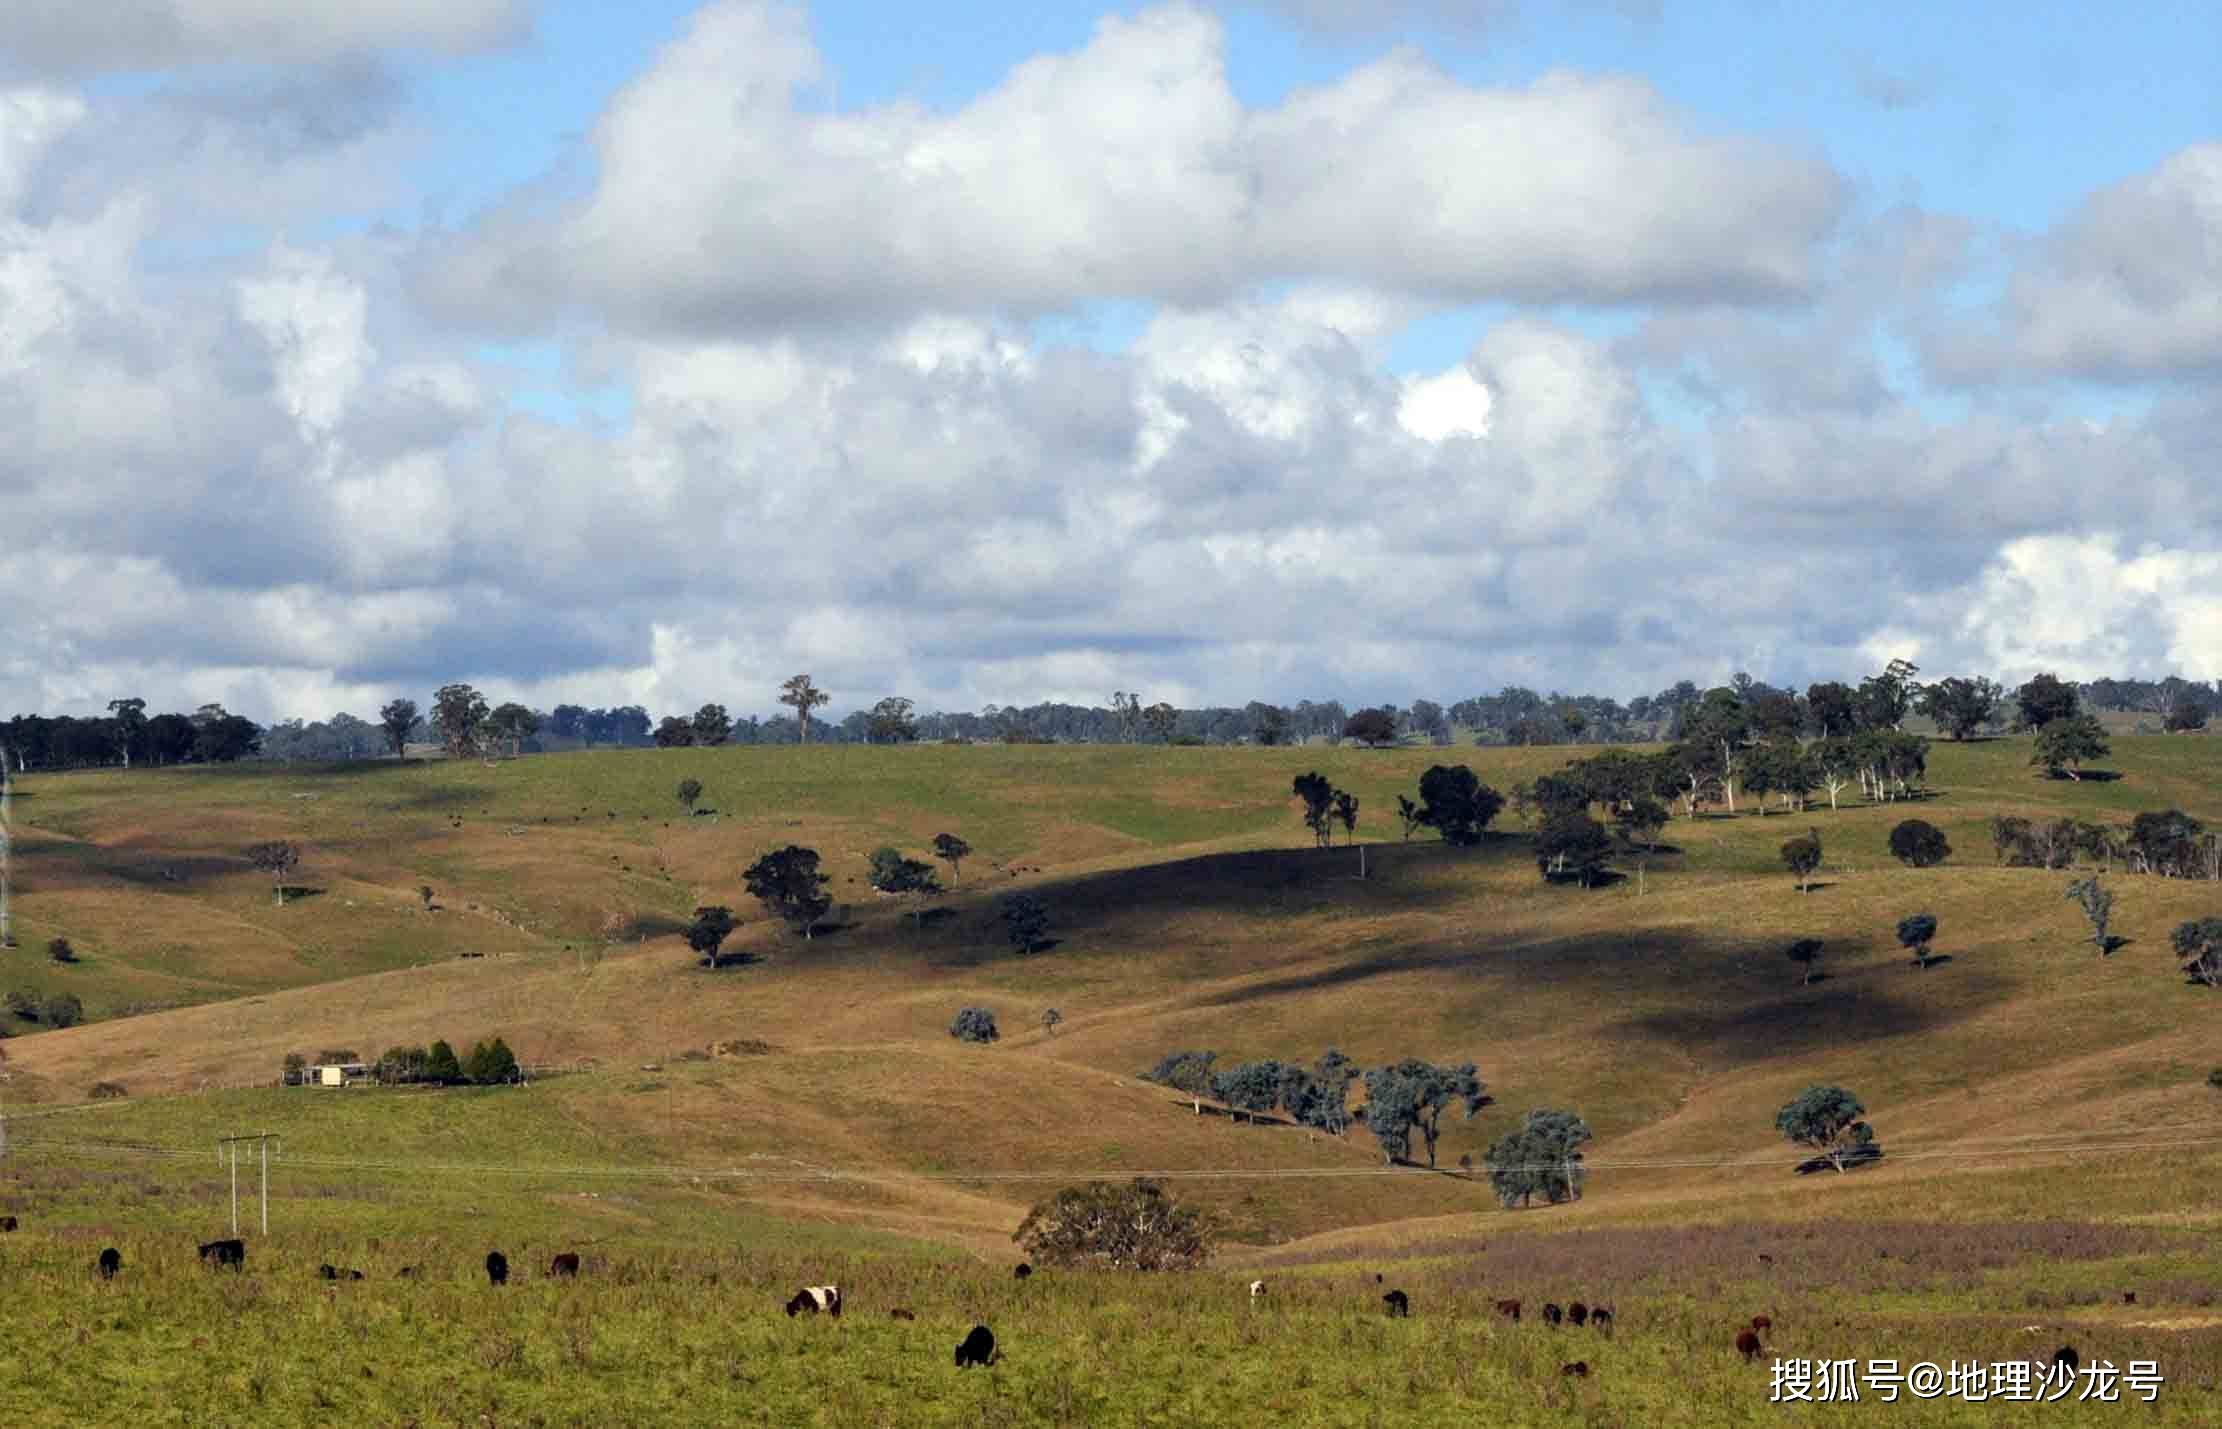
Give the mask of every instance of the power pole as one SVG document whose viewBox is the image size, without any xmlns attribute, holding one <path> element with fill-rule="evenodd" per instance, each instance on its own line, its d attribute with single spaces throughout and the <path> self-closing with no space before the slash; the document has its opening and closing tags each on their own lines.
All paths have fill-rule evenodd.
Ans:
<svg viewBox="0 0 2222 1429">
<path fill-rule="evenodd" d="M 259 1144 L 261 1181 L 260 1190 L 261 1235 L 268 1236 L 268 1171 L 270 1142 L 278 1138 L 278 1134 L 265 1132 L 219 1137 L 216 1142 L 219 1164 L 224 1163 L 227 1146 L 230 1153 L 231 1183 L 231 1213 L 232 1233 L 236 1237 L 239 1231 L 238 1204 L 238 1151 L 240 1142 L 254 1141 Z"/>
</svg>

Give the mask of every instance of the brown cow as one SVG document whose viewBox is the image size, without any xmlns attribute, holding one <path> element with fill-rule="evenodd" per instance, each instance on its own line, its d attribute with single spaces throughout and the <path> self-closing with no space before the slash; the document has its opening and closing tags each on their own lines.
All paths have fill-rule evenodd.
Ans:
<svg viewBox="0 0 2222 1429">
<path fill-rule="evenodd" d="M 580 1269 L 580 1256 L 575 1252 L 565 1252 L 557 1255 L 552 1259 L 550 1273 L 553 1277 L 576 1278 Z"/>
<path fill-rule="evenodd" d="M 914 1322 L 917 1318 L 915 1312 L 909 1309 L 901 1307 L 894 1307 L 889 1310 L 890 1319 Z"/>
<path fill-rule="evenodd" d="M 1749 1328 L 1759 1332 L 1764 1332 L 1772 1328 L 1772 1321 L 1769 1316 L 1762 1314 L 1753 1316 Z"/>
<path fill-rule="evenodd" d="M 1589 1373 L 1589 1367 L 1585 1361 L 1576 1361 L 1562 1366 L 1561 1372 L 1562 1376 L 1579 1377 L 1587 1377 Z"/>
<path fill-rule="evenodd" d="M 1576 1301 L 1571 1303 L 1567 1311 L 1567 1320 L 1576 1328 L 1583 1326 L 1587 1320 L 1590 1312 L 1583 1302 Z"/>
<path fill-rule="evenodd" d="M 1736 1350 L 1748 1361 L 1756 1359 L 1765 1351 L 1757 1333 L 1748 1328 L 1739 1331 L 1735 1343 Z"/>
<path fill-rule="evenodd" d="M 1495 1308 L 1498 1313 L 1516 1323 L 1520 1320 L 1522 1303 L 1519 1299 L 1500 1299 L 1495 1302 Z"/>
</svg>

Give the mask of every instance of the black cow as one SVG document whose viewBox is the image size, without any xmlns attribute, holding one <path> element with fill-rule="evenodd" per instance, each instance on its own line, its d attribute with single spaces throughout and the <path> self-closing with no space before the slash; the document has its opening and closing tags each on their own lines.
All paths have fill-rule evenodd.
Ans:
<svg viewBox="0 0 2222 1429">
<path fill-rule="evenodd" d="M 1591 1328 L 1600 1331 L 1609 1331 L 1613 1322 L 1613 1312 L 1609 1307 L 1599 1306 L 1592 1309 L 1590 1317 Z"/>
<path fill-rule="evenodd" d="M 321 1264 L 318 1273 L 320 1278 L 327 1281 L 334 1281 L 340 1277 L 335 1267 L 329 1264 Z"/>
<path fill-rule="evenodd" d="M 199 1256 L 206 1263 L 219 1268 L 228 1265 L 238 1271 L 243 1272 L 245 1254 L 244 1240 L 237 1238 L 228 1238 L 201 1244 L 198 1248 Z"/>
<path fill-rule="evenodd" d="M 1567 1318 L 1570 1324 L 1577 1328 L 1583 1326 L 1588 1319 L 1590 1313 L 1586 1305 L 1582 1302 L 1577 1301 L 1570 1304 L 1567 1311 Z"/>
<path fill-rule="evenodd" d="M 16 1231 L 19 1227 L 18 1217 L 12 1215 L 0 1216 L 0 1233 L 11 1233 Z"/>
<path fill-rule="evenodd" d="M 916 1313 L 909 1309 L 902 1307 L 894 1307 L 889 1310 L 890 1318 L 899 1321 L 914 1322 L 917 1318 Z"/>
<path fill-rule="evenodd" d="M 508 1277 L 509 1269 L 506 1256 L 496 1249 L 488 1254 L 485 1261 L 485 1267 L 490 1283 L 494 1286 L 504 1285 Z"/>
<path fill-rule="evenodd" d="M 345 1278 L 352 1281 L 361 1281 L 366 1278 L 363 1271 L 356 1269 L 348 1269 L 345 1274 Z"/>
<path fill-rule="evenodd" d="M 1407 1294 L 1400 1289 L 1388 1291 L 1382 1298 L 1387 1316 L 1394 1318 L 1409 1317 L 1409 1300 Z"/>
<path fill-rule="evenodd" d="M 1589 1373 L 1589 1367 L 1585 1361 L 1576 1361 L 1571 1363 L 1563 1365 L 1561 1370 L 1562 1376 L 1575 1377 L 1587 1377 Z"/>
<path fill-rule="evenodd" d="M 422 1267 L 411 1265 L 400 1268 L 397 1274 L 398 1278 L 404 1278 L 411 1279 L 418 1278 Z"/>
<path fill-rule="evenodd" d="M 2072 1345 L 2063 1344 L 2055 1351 L 2052 1361 L 2055 1367 L 2065 1365 L 2070 1376 L 2079 1373 L 2080 1361 L 2079 1354 Z"/>
<path fill-rule="evenodd" d="M 1019 1280 L 1025 1280 L 1033 1275 L 1033 1269 L 1029 1263 L 1021 1262 L 1013 1269 L 1013 1278 Z"/>
<path fill-rule="evenodd" d="M 550 1274 L 555 1277 L 564 1278 L 576 1278 L 580 1269 L 580 1258 L 574 1251 L 557 1254 L 551 1261 Z"/>
<path fill-rule="evenodd" d="M 101 1251 L 97 1261 L 97 1273 L 104 1279 L 111 1279 L 122 1269 L 122 1259 L 119 1251 L 112 1246 Z"/>
<path fill-rule="evenodd" d="M 957 1368 L 977 1366 L 987 1367 L 1001 1358 L 993 1333 L 985 1325 L 975 1325 L 955 1350 L 954 1361 Z"/>
<path fill-rule="evenodd" d="M 1561 1307 L 1555 1303 L 1546 1303 L 1542 1309 L 1543 1318 L 1548 1325 L 1555 1327 L 1561 1324 L 1564 1317 L 1564 1313 Z"/>
</svg>

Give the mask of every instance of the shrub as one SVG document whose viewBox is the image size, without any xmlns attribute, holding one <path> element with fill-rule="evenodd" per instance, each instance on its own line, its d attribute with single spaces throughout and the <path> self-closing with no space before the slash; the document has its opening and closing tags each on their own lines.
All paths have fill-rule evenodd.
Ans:
<svg viewBox="0 0 2222 1429">
<path fill-rule="evenodd" d="M 93 1083 L 88 1092 L 89 1097 L 96 1100 L 119 1099 L 128 1096 L 127 1088 L 122 1084 L 114 1081 L 102 1080 Z"/>
<path fill-rule="evenodd" d="M 1612 840 L 1603 826 L 1583 813 L 1576 811 L 1551 816 L 1545 820 L 1535 837 L 1535 852 L 1540 872 L 1548 879 L 1571 876 L 1585 888 L 1591 886 L 1601 872 L 1612 851 Z"/>
<path fill-rule="evenodd" d="M 1102 1182 L 1067 1188 L 1031 1208 L 1013 1237 L 1032 1261 L 1051 1266 L 1150 1271 L 1199 1268 L 1210 1260 L 1216 1229 L 1204 1213 L 1176 1202 L 1160 1183 L 1142 1177 L 1124 1185 Z"/>
<path fill-rule="evenodd" d="M 50 960 L 57 964 L 70 964 L 77 961 L 77 954 L 67 938 L 57 937 L 49 941 L 47 949 Z"/>
<path fill-rule="evenodd" d="M 1929 945 L 1937 930 L 1938 922 L 1934 915 L 1923 913 L 1908 916 L 1900 920 L 1896 927 L 1896 935 L 1901 945 L 1911 951 L 1918 965 L 1925 968 L 1929 960 Z"/>
<path fill-rule="evenodd" d="M 39 1006 L 35 995 L 21 989 L 14 989 L 5 994 L 5 1005 L 8 1011 L 21 1019 L 36 1021 L 39 1015 Z"/>
<path fill-rule="evenodd" d="M 1809 831 L 1808 835 L 1790 838 L 1781 845 L 1780 855 L 1785 865 L 1797 878 L 1800 892 L 1810 890 L 1811 876 L 1819 867 L 1822 860 L 1823 850 L 1817 831 Z"/>
<path fill-rule="evenodd" d="M 453 1084 L 462 1080 L 462 1069 L 453 1048 L 443 1040 L 436 1040 L 427 1052 L 422 1074 L 423 1080 L 443 1085 Z"/>
<path fill-rule="evenodd" d="M 283 1084 L 288 1085 L 298 1085 L 302 1079 L 307 1063 L 303 1054 L 296 1052 L 290 1052 L 284 1055 L 282 1063 Z"/>
<path fill-rule="evenodd" d="M 380 1082 L 391 1085 L 415 1083 L 426 1079 L 430 1055 L 423 1046 L 396 1046 L 385 1050 L 374 1069 Z"/>
<path fill-rule="evenodd" d="M 1950 854 L 1950 846 L 1943 832 L 1925 820 L 1909 819 L 1896 824 L 1889 836 L 1889 849 L 1893 856 L 1910 867 L 1927 868 L 1943 862 Z"/>
<path fill-rule="evenodd" d="M 81 1001 L 74 994 L 62 993 L 47 998 L 41 1006 L 41 1016 L 48 1026 L 55 1028 L 65 1028 L 73 1026 L 83 1021 L 83 1009 Z"/>
<path fill-rule="evenodd" d="M 963 1041 L 975 1043 L 990 1043 L 998 1040 L 999 1034 L 994 1013 L 990 1009 L 974 1006 L 964 1008 L 956 1015 L 949 1028 L 949 1035 Z"/>
</svg>

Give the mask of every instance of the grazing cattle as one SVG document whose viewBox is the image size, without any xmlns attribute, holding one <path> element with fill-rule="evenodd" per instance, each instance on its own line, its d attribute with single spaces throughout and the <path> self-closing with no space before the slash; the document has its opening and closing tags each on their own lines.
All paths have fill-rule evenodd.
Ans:
<svg viewBox="0 0 2222 1429">
<path fill-rule="evenodd" d="M 2126 1305 L 2134 1305 L 2136 1302 L 2136 1295 L 2134 1291 L 2125 1291 L 2123 1294 L 2123 1303 Z"/>
<path fill-rule="evenodd" d="M 1266 1286 L 1264 1280 L 1255 1280 L 1249 1283 L 1249 1295 L 1253 1301 L 1260 1299 L 1266 1294 Z"/>
<path fill-rule="evenodd" d="M 1571 1303 L 1567 1310 L 1567 1319 L 1574 1327 L 1582 1327 L 1589 1317 L 1589 1311 L 1585 1304 L 1577 1301 Z"/>
<path fill-rule="evenodd" d="M 1758 1332 L 1764 1332 L 1772 1328 L 1772 1322 L 1769 1316 L 1763 1314 L 1752 1317 L 1750 1328 Z"/>
<path fill-rule="evenodd" d="M 508 1277 L 508 1263 L 505 1255 L 496 1249 L 488 1254 L 485 1261 L 485 1268 L 491 1285 L 498 1287 L 505 1284 Z"/>
<path fill-rule="evenodd" d="M 12 1233 L 19 1228 L 18 1218 L 13 1215 L 0 1216 L 0 1233 Z"/>
<path fill-rule="evenodd" d="M 332 1281 L 338 1279 L 338 1273 L 335 1267 L 329 1264 L 321 1264 L 318 1273 L 320 1278 L 327 1281 Z"/>
<path fill-rule="evenodd" d="M 1501 1315 L 1515 1322 L 1519 1321 L 1521 1317 L 1522 1302 L 1517 1299 L 1500 1299 L 1495 1302 L 1495 1310 Z"/>
<path fill-rule="evenodd" d="M 1746 1328 L 1738 1332 L 1735 1343 L 1736 1350 L 1748 1361 L 1758 1358 L 1764 1350 L 1759 1337 L 1753 1330 Z"/>
<path fill-rule="evenodd" d="M 1400 1289 L 1389 1290 L 1382 1298 L 1387 1316 L 1394 1318 L 1409 1317 L 1409 1300 L 1407 1294 Z"/>
<path fill-rule="evenodd" d="M 1759 1253 L 1757 1257 L 1760 1263 L 1773 1264 L 1773 1257 L 1767 1253 Z"/>
<path fill-rule="evenodd" d="M 1613 1321 L 1613 1312 L 1609 1307 L 1599 1306 L 1592 1309 L 1590 1319 L 1592 1328 L 1601 1331 L 1609 1330 Z"/>
<path fill-rule="evenodd" d="M 366 1278 L 363 1271 L 356 1269 L 350 1269 L 345 1273 L 345 1278 L 352 1281 L 361 1281 Z"/>
<path fill-rule="evenodd" d="M 841 1312 L 841 1293 L 837 1285 L 805 1287 L 783 1307 L 790 1318 L 805 1312 L 813 1314 L 824 1313 L 837 1318 Z"/>
<path fill-rule="evenodd" d="M 421 1272 L 421 1267 L 412 1265 L 401 1267 L 397 1273 L 398 1278 L 406 1278 L 411 1279 L 418 1278 Z"/>
<path fill-rule="evenodd" d="M 557 1254 L 551 1261 L 550 1274 L 555 1277 L 566 1278 L 576 1278 L 580 1268 L 580 1258 L 574 1251 Z"/>
<path fill-rule="evenodd" d="M 954 1361 L 957 1368 L 990 1365 L 1001 1358 L 993 1333 L 985 1325 L 975 1325 L 964 1339 L 955 1349 Z"/>
<path fill-rule="evenodd" d="M 1589 1367 L 1585 1361 L 1576 1361 L 1571 1363 L 1563 1365 L 1561 1371 L 1562 1376 L 1577 1377 L 1587 1377 L 1589 1373 Z"/>
<path fill-rule="evenodd" d="M 891 1319 L 902 1321 L 915 1321 L 917 1316 L 912 1310 L 901 1307 L 890 1308 L 889 1314 Z"/>
<path fill-rule="evenodd" d="M 1547 1303 L 1543 1306 L 1542 1313 L 1545 1322 L 1554 1328 L 1561 1323 L 1563 1318 L 1563 1309 L 1555 1303 Z"/>
<path fill-rule="evenodd" d="M 200 1258 L 206 1263 L 215 1267 L 229 1266 L 243 1272 L 245 1250 L 243 1239 L 231 1238 L 201 1244 L 198 1249 Z"/>
<path fill-rule="evenodd" d="M 2055 1367 L 2064 1365 L 2071 1377 L 2079 1372 L 2080 1358 L 2073 1345 L 2062 1344 L 2055 1352 L 2051 1360 Z"/>
<path fill-rule="evenodd" d="M 1033 1269 L 1029 1263 L 1021 1262 L 1013 1269 L 1013 1278 L 1017 1280 L 1024 1280 L 1030 1278 L 1033 1273 Z"/>
<path fill-rule="evenodd" d="M 97 1261 L 97 1273 L 104 1279 L 111 1279 L 122 1269 L 122 1260 L 119 1251 L 112 1246 L 101 1251 Z"/>
</svg>

